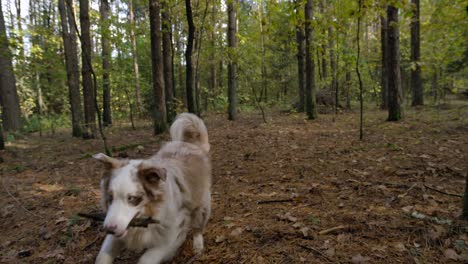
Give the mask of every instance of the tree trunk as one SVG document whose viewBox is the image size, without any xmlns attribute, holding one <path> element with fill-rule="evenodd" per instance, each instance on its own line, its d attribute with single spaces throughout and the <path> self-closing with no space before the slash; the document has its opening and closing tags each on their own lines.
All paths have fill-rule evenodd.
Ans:
<svg viewBox="0 0 468 264">
<path fill-rule="evenodd" d="M 141 98 L 141 92 L 139 76 L 139 67 L 137 55 L 137 47 L 135 33 L 135 24 L 133 6 L 133 0 L 129 0 L 129 10 L 130 36 L 132 49 L 133 67 L 135 78 L 135 87 L 136 105 L 137 111 L 141 113 L 143 109 Z"/>
<path fill-rule="evenodd" d="M 19 54 L 20 60 L 24 60 L 25 56 L 24 51 L 24 47 L 23 34 L 21 14 L 21 0 L 15 0 L 16 14 L 17 25 L 18 31 L 18 37 L 17 35 L 19 47 Z"/>
<path fill-rule="evenodd" d="M 6 149 L 5 148 L 5 143 L 3 133 L 3 126 L 1 121 L 0 123 L 0 150 Z"/>
<path fill-rule="evenodd" d="M 237 115 L 237 103 L 238 105 L 237 96 L 237 60 L 236 56 L 237 48 L 237 25 L 236 8 L 237 0 L 230 0 L 227 7 L 228 17 L 228 46 L 230 50 L 230 56 L 228 66 L 228 120 L 235 120 Z"/>
<path fill-rule="evenodd" d="M 259 99 L 265 103 L 267 103 L 268 97 L 268 92 L 267 77 L 266 58 L 265 37 L 264 24 L 266 20 L 265 20 L 263 12 L 263 8 L 262 4 L 259 6 L 260 10 L 260 23 L 261 45 L 261 94 Z"/>
<path fill-rule="evenodd" d="M 112 124 L 111 109 L 111 100 L 110 73 L 110 59 L 109 30 L 110 22 L 108 17 L 110 8 L 108 0 L 100 0 L 101 4 L 100 6 L 101 22 L 101 34 L 102 56 L 102 66 L 103 74 L 102 78 L 103 84 L 103 126 L 109 126 Z"/>
<path fill-rule="evenodd" d="M 466 178 L 465 181 L 465 189 L 463 197 L 463 206 L 462 215 L 462 219 L 467 220 L 468 220 L 468 172 L 466 172 L 468 170 L 465 170 Z M 1 126 L 0 128 L 1 130 Z"/>
<path fill-rule="evenodd" d="M 423 90 L 421 77 L 420 54 L 420 0 L 412 0 L 413 8 L 413 16 L 411 22 L 411 64 L 412 62 L 411 71 L 411 85 L 413 94 L 412 101 L 412 106 L 422 105 L 424 104 L 423 97 Z"/>
<path fill-rule="evenodd" d="M 217 65 L 216 52 L 216 22 L 217 6 L 216 1 L 213 1 L 212 8 L 211 21 L 212 27 L 210 39 L 211 41 L 210 64 L 210 80 L 209 84 L 210 86 L 209 97 L 211 98 L 215 95 L 217 87 L 217 73 L 216 69 Z M 205 106 L 205 111 L 209 110 L 208 109 L 208 103 L 206 103 Z"/>
<path fill-rule="evenodd" d="M 4 129 L 7 131 L 19 130 L 21 127 L 21 122 L 20 115 L 21 115 L 19 102 L 16 85 L 16 81 L 13 70 L 12 57 L 9 47 L 4 18 L 2 8 L 0 3 L 0 75 L 0 103 L 2 107 L 2 116 Z"/>
<path fill-rule="evenodd" d="M 191 113 L 196 113 L 193 94 L 194 83 L 193 82 L 194 73 L 193 72 L 193 64 L 192 59 L 194 43 L 195 26 L 193 21 L 193 17 L 191 4 L 191 0 L 185 0 L 186 8 L 186 13 L 188 24 L 188 37 L 186 51 L 185 55 L 186 63 L 186 94 L 188 111 Z"/>
<path fill-rule="evenodd" d="M 381 103 L 380 108 L 384 110 L 388 109 L 388 53 L 388 36 L 387 31 L 388 27 L 387 20 L 385 16 L 380 16 L 381 22 Z"/>
<path fill-rule="evenodd" d="M 306 110 L 308 119 L 312 120 L 317 118 L 316 100 L 315 96 L 316 92 L 315 83 L 315 67 L 313 59 L 313 30 L 312 26 L 313 12 L 313 0 L 307 0 L 305 8 L 305 22 L 306 44 L 306 56 L 305 60 L 306 66 L 306 85 L 305 89 L 306 97 Z"/>
<path fill-rule="evenodd" d="M 173 80 L 174 80 L 172 47 L 171 28 L 171 22 L 170 18 L 168 0 L 162 0 L 161 6 L 162 8 L 162 35 L 163 55 L 164 73 L 165 95 L 167 115 L 167 122 L 172 122 L 175 117 L 174 92 L 174 85 Z"/>
<path fill-rule="evenodd" d="M 335 100 L 335 115 L 337 112 L 337 108 L 339 103 L 338 100 L 338 93 L 337 72 L 337 60 L 335 50 L 336 50 L 335 45 L 334 37 L 334 32 L 333 27 L 329 26 L 328 30 L 329 50 L 330 56 L 331 78 L 332 77 L 330 88 Z"/>
<path fill-rule="evenodd" d="M 388 36 L 388 49 L 389 53 L 388 72 L 388 108 L 389 112 L 388 121 L 399 121 L 402 117 L 402 111 L 401 107 L 402 101 L 401 76 L 400 67 L 399 36 L 398 19 L 398 9 L 393 6 L 389 5 L 387 8 L 388 30 L 387 28 Z"/>
<path fill-rule="evenodd" d="M 305 86 L 304 63 L 305 63 L 304 58 L 305 53 L 304 42 L 304 22 L 302 18 L 302 14 L 301 9 L 302 8 L 300 0 L 296 0 L 295 3 L 296 15 L 298 19 L 296 27 L 296 35 L 297 49 L 298 71 L 298 93 L 299 99 L 297 108 L 298 112 L 304 112 L 304 90 Z"/>
<path fill-rule="evenodd" d="M 160 8 L 160 0 L 150 0 L 149 3 L 150 21 L 151 43 L 152 67 L 154 102 L 153 118 L 154 124 L 154 134 L 156 135 L 165 132 L 167 125 L 167 117 L 165 99 L 165 93 L 163 73 L 163 63 L 161 41 L 162 43 Z"/>
<path fill-rule="evenodd" d="M 69 94 L 69 98 L 72 121 L 72 137 L 82 137 L 82 128 L 83 116 L 80 91 L 79 82 L 79 77 L 78 60 L 76 40 L 76 33 L 72 20 L 69 16 L 74 16 L 73 11 L 69 9 L 69 5 L 64 4 L 66 0 L 59 0 L 58 5 L 61 21 L 62 36 L 65 55 L 65 63 L 67 74 L 67 81 Z"/>
<path fill-rule="evenodd" d="M 94 97 L 95 97 L 93 86 L 92 76 L 91 53 L 92 52 L 91 45 L 90 27 L 89 12 L 89 0 L 80 0 L 80 23 L 81 27 L 82 71 L 82 83 L 83 87 L 84 107 L 85 123 L 84 128 L 85 130 L 83 134 L 83 138 L 94 138 L 96 131 L 96 109 Z"/>
</svg>

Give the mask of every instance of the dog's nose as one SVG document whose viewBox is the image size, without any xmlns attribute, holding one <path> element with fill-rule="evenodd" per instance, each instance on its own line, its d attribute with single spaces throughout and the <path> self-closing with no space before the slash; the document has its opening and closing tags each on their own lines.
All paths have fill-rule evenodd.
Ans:
<svg viewBox="0 0 468 264">
<path fill-rule="evenodd" d="M 109 234 L 114 234 L 116 229 L 117 229 L 117 225 L 111 225 L 113 224 L 104 226 L 104 230 Z"/>
</svg>

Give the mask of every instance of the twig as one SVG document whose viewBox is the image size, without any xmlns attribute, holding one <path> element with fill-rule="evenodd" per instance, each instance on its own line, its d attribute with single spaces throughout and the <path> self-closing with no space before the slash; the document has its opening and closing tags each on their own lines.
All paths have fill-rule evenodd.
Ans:
<svg viewBox="0 0 468 264">
<path fill-rule="evenodd" d="M 346 225 L 340 225 L 338 226 L 324 230 L 321 231 L 317 234 L 321 235 L 324 235 L 338 231 L 353 231 L 360 228 L 358 226 Z"/>
<path fill-rule="evenodd" d="M 323 253 L 317 249 L 313 247 L 305 245 L 299 244 L 298 245 L 298 246 L 304 249 L 306 249 L 315 253 L 322 257 L 329 262 L 335 262 L 332 260 L 327 256 Z"/>
<path fill-rule="evenodd" d="M 99 240 L 100 236 L 98 234 L 95 239 L 83 247 L 82 250 L 87 250 L 89 248 L 95 243 Z"/>
<path fill-rule="evenodd" d="M 292 202 L 295 200 L 291 199 L 277 199 L 275 200 L 263 200 L 257 201 L 257 204 L 263 204 L 280 203 Z"/>
<path fill-rule="evenodd" d="M 456 197 L 463 197 L 463 195 L 451 193 L 445 192 L 429 186 L 425 184 L 424 185 L 425 189 L 426 188 L 437 192 L 443 194 Z"/>
<path fill-rule="evenodd" d="M 135 218 L 130 222 L 129 227 L 148 227 L 149 224 L 156 224 L 160 222 L 151 218 L 145 218 L 143 219 L 139 218 Z M 102 213 L 78 213 L 78 216 L 90 219 L 97 222 L 104 222 L 106 214 Z"/>
<path fill-rule="evenodd" d="M 187 264 L 191 264 L 197 260 L 202 254 L 203 253 L 198 253 L 200 254 L 197 254 L 190 258 L 186 263 Z"/>
<path fill-rule="evenodd" d="M 398 198 L 402 198 L 406 196 L 407 194 L 408 196 L 409 191 L 410 191 L 416 186 L 418 185 L 416 183 L 414 184 L 404 193 L 400 195 L 398 195 Z"/>
<path fill-rule="evenodd" d="M 18 203 L 19 206 L 28 213 L 34 216 L 39 218 L 39 216 L 38 215 L 34 213 L 29 210 L 24 206 L 22 204 L 17 198 L 12 195 L 6 186 L 4 180 L 5 182 L 5 178 L 3 178 L 2 181 L 2 185 L 4 189 L 10 197 L 14 199 L 16 203 Z"/>
</svg>

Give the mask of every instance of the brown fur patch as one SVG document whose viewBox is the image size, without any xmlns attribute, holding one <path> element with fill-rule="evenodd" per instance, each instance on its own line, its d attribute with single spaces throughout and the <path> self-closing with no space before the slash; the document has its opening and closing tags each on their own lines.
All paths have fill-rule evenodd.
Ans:
<svg viewBox="0 0 468 264">
<path fill-rule="evenodd" d="M 153 191 L 159 188 L 159 184 L 162 179 L 163 182 L 166 178 L 166 171 L 164 168 L 154 167 L 145 167 L 142 163 L 138 168 L 137 178 L 141 183 L 145 192 L 150 199 L 153 200 L 155 195 Z"/>
</svg>

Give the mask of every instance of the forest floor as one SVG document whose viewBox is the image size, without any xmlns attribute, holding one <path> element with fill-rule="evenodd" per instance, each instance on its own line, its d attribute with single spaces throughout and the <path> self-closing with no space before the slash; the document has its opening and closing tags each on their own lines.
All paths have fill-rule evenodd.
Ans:
<svg viewBox="0 0 468 264">
<path fill-rule="evenodd" d="M 402 122 L 385 122 L 386 112 L 372 109 L 365 114 L 364 141 L 358 139 L 358 112 L 347 112 L 337 115 L 320 115 L 317 121 L 306 121 L 303 114 L 277 112 L 268 114 L 268 123 L 264 124 L 258 114 L 240 114 L 239 121 L 229 122 L 222 114 L 210 114 L 205 118 L 209 131 L 212 148 L 213 178 L 213 212 L 205 236 L 205 253 L 194 263 L 453 263 L 468 263 L 468 223 L 458 220 L 461 213 L 461 199 L 468 167 L 468 105 L 464 103 L 436 108 L 430 107 L 409 110 Z M 0 221 L 0 263 L 93 263 L 105 235 L 98 225 L 75 215 L 99 209 L 99 182 L 103 168 L 91 155 L 102 151 L 101 140 L 72 139 L 66 132 L 58 132 L 53 135 L 27 135 L 9 144 L 6 151 L 1 152 Z M 109 144 L 114 147 L 114 154 L 134 158 L 144 158 L 156 153 L 168 135 L 153 138 L 150 126 L 142 124 L 135 131 L 123 123 L 107 130 Z M 185 263 L 193 256 L 190 240 L 184 244 L 173 263 Z M 138 255 L 126 252 L 117 259 L 115 263 L 136 263 Z"/>
</svg>

